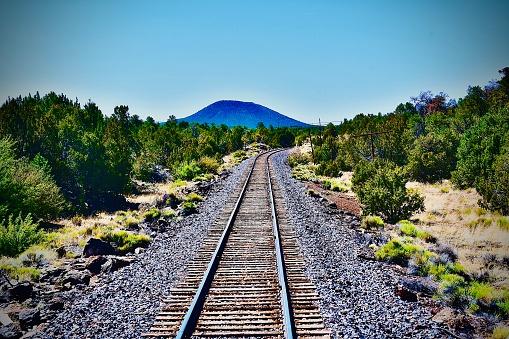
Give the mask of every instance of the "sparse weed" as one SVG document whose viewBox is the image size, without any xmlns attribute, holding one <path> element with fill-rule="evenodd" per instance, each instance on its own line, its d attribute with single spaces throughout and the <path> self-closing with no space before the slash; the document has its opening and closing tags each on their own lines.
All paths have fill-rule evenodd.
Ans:
<svg viewBox="0 0 509 339">
<path fill-rule="evenodd" d="M 384 227 L 384 223 L 382 219 L 378 216 L 367 216 L 362 219 L 361 223 L 361 227 L 363 228 L 370 229 L 377 229 L 382 228 Z"/>
<path fill-rule="evenodd" d="M 449 187 L 451 186 L 445 186 L 441 188 L 440 191 L 442 193 L 449 193 L 451 188 Z"/>
<path fill-rule="evenodd" d="M 509 326 L 502 325 L 498 325 L 500 326 L 495 327 L 492 333 L 491 338 L 492 339 L 507 339 L 509 336 Z"/>
<path fill-rule="evenodd" d="M 161 212 L 157 209 L 152 209 L 148 211 L 144 213 L 143 213 L 142 217 L 145 221 L 150 222 L 154 221 L 160 218 L 161 214 Z"/>
<path fill-rule="evenodd" d="M 148 235 L 142 234 L 137 235 L 133 233 L 125 231 L 113 231 L 113 232 L 101 234 L 100 239 L 107 241 L 113 241 L 117 246 L 117 250 L 121 253 L 126 253 L 132 251 L 138 247 L 144 247 L 148 245 L 152 240 Z"/>
<path fill-rule="evenodd" d="M 31 267 L 26 267 L 22 266 L 20 267 L 8 264 L 0 264 L 0 270 L 6 274 L 9 278 L 14 279 L 21 281 L 24 280 L 34 281 L 38 281 L 40 276 L 41 271 L 35 268 Z"/>
<path fill-rule="evenodd" d="M 509 221 L 507 217 L 500 217 L 497 221 L 498 226 L 503 229 L 509 231 Z"/>
<path fill-rule="evenodd" d="M 186 195 L 185 201 L 199 202 L 203 201 L 203 197 L 199 195 L 198 194 L 193 192 L 187 196 Z"/>
</svg>

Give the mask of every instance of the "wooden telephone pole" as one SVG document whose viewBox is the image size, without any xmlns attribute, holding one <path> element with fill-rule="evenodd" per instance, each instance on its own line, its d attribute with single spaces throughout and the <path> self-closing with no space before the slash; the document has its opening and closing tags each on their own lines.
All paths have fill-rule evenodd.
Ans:
<svg viewBox="0 0 509 339">
<path fill-rule="evenodd" d="M 389 131 L 372 132 L 355 135 L 350 135 L 351 138 L 361 137 L 365 136 L 369 136 L 370 137 L 371 151 L 372 161 L 374 161 L 374 148 L 373 137 L 374 135 L 392 133 L 393 131 L 391 130 L 387 130 Z"/>
</svg>

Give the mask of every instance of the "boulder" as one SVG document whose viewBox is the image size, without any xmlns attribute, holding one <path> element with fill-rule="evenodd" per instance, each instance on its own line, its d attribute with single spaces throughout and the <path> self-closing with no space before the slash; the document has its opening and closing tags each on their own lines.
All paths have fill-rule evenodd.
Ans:
<svg viewBox="0 0 509 339">
<path fill-rule="evenodd" d="M 89 270 L 91 273 L 95 274 L 99 274 L 101 271 L 101 267 L 107 260 L 105 257 L 101 256 L 90 256 L 87 260 L 85 264 L 85 268 Z"/>
<path fill-rule="evenodd" d="M 84 249 L 83 250 L 83 256 L 87 258 L 91 256 L 102 255 L 115 255 L 116 251 L 114 247 L 110 244 L 99 239 L 95 238 L 90 238 L 85 245 Z"/>
<path fill-rule="evenodd" d="M 39 310 L 34 308 L 35 309 L 27 309 L 20 312 L 18 316 L 20 325 L 23 330 L 26 330 L 33 326 L 37 325 L 41 323 L 41 319 L 40 312 Z"/>
<path fill-rule="evenodd" d="M 30 298 L 32 294 L 33 290 L 33 285 L 29 282 L 22 282 L 12 287 L 8 290 L 10 297 L 16 300 L 21 302 L 26 300 Z"/>
</svg>

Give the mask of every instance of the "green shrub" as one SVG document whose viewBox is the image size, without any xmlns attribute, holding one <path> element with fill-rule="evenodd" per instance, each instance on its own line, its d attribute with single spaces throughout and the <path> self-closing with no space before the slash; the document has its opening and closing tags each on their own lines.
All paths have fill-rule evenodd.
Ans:
<svg viewBox="0 0 509 339">
<path fill-rule="evenodd" d="M 456 274 L 445 274 L 441 276 L 441 280 L 440 284 L 439 291 L 442 295 L 447 297 L 456 296 L 460 295 L 465 293 L 465 289 L 466 283 L 463 277 Z"/>
<path fill-rule="evenodd" d="M 187 196 L 186 195 L 185 201 L 198 202 L 199 202 L 203 201 L 203 197 L 199 195 L 198 194 L 193 192 Z"/>
<path fill-rule="evenodd" d="M 173 219 L 175 217 L 176 213 L 175 211 L 171 209 L 167 209 L 162 212 L 162 217 L 168 220 L 171 219 Z"/>
<path fill-rule="evenodd" d="M 477 178 L 476 188 L 482 198 L 479 204 L 487 210 L 500 212 L 504 215 L 509 215 L 509 194 L 508 190 L 509 184 L 509 146 L 508 144 L 506 153 L 495 158 L 490 175 L 486 178 Z M 509 137 L 507 137 L 508 141 L 507 142 L 509 145 Z"/>
<path fill-rule="evenodd" d="M 28 214 L 24 220 L 21 215 L 21 214 L 13 220 L 13 216 L 10 215 L 5 226 L 5 220 L 0 223 L 0 255 L 4 255 L 13 257 L 23 252 L 32 245 L 40 243 L 44 240 L 44 232 L 38 228 L 38 223 L 34 223 L 30 214 Z"/>
<path fill-rule="evenodd" d="M 436 242 L 436 238 L 434 236 L 427 232 L 420 229 L 407 220 L 402 220 L 398 222 L 400 233 L 404 235 L 412 237 L 417 237 L 422 239 L 427 242 Z"/>
<path fill-rule="evenodd" d="M 174 193 L 169 193 L 168 196 L 167 201 L 166 199 L 165 204 L 166 206 L 170 206 L 171 208 L 175 208 L 183 201 Z"/>
<path fill-rule="evenodd" d="M 376 253 L 376 258 L 380 260 L 384 260 L 395 263 L 405 265 L 407 264 L 412 255 L 419 251 L 422 251 L 422 248 L 406 240 L 393 239 L 382 246 Z"/>
<path fill-rule="evenodd" d="M 491 339 L 507 339 L 509 336 L 509 327 L 504 325 L 500 325 L 496 327 L 495 327 L 491 336 Z"/>
<path fill-rule="evenodd" d="M 384 223 L 382 219 L 380 217 L 376 216 L 367 216 L 363 218 L 361 222 L 361 227 L 368 229 L 377 229 L 382 228 L 384 227 Z"/>
<path fill-rule="evenodd" d="M 215 174 L 216 173 L 220 166 L 219 162 L 215 159 L 211 157 L 203 157 L 198 160 L 197 165 L 201 170 L 202 172 Z"/>
<path fill-rule="evenodd" d="M 197 207 L 195 203 L 192 201 L 184 201 L 181 205 L 181 207 L 184 213 L 184 215 L 189 215 L 196 212 L 197 211 Z"/>
<path fill-rule="evenodd" d="M 509 230 L 509 220 L 505 217 L 501 217 L 497 220 L 497 224 L 498 224 L 500 228 L 507 230 Z"/>
<path fill-rule="evenodd" d="M 192 180 L 194 177 L 199 176 L 202 172 L 201 168 L 197 165 L 196 161 L 192 160 L 193 161 L 181 163 L 180 165 L 175 168 L 174 173 L 174 177 L 178 179 L 185 180 Z"/>
<path fill-rule="evenodd" d="M 329 177 L 341 177 L 343 173 L 342 174 L 341 168 L 337 162 L 329 162 L 325 163 L 321 163 L 316 167 L 315 172 L 316 175 L 321 175 Z"/>
<path fill-rule="evenodd" d="M 10 278 L 15 279 L 21 281 L 27 281 L 25 280 L 34 281 L 38 281 L 40 276 L 41 271 L 35 268 L 31 267 L 18 267 L 13 265 L 5 264 L 0 264 L 0 270 Z"/>
<path fill-rule="evenodd" d="M 311 161 L 311 156 L 308 154 L 300 152 L 295 152 L 291 154 L 290 154 L 288 158 L 288 162 L 289 166 L 293 168 L 299 165 L 305 165 L 310 163 Z"/>
<path fill-rule="evenodd" d="M 160 210 L 156 209 L 151 209 L 143 214 L 142 217 L 143 218 L 148 222 L 151 222 L 160 218 L 161 214 Z"/>
<path fill-rule="evenodd" d="M 117 250 L 121 253 L 125 253 L 133 251 L 136 247 L 144 247 L 148 245 L 152 240 L 148 235 L 142 234 L 137 235 L 133 233 L 125 231 L 114 231 L 109 233 L 105 233 L 100 236 L 101 239 L 107 241 L 113 242 L 117 245 Z"/>
<path fill-rule="evenodd" d="M 248 158 L 248 157 L 245 151 L 241 150 L 236 150 L 238 151 L 233 152 L 233 157 L 238 161 L 242 161 Z"/>
<path fill-rule="evenodd" d="M 405 186 L 408 180 L 408 176 L 403 169 L 390 162 L 378 160 L 372 163 L 364 162 L 360 162 L 355 169 L 352 181 L 354 190 L 363 206 L 363 212 L 372 215 L 377 215 L 389 223 L 393 223 L 403 219 L 409 219 L 413 214 L 424 210 L 424 198 L 420 196 L 417 192 L 407 189 Z"/>
<path fill-rule="evenodd" d="M 66 205 L 66 203 L 54 179 L 51 174 L 46 160 L 41 156 L 36 156 L 32 162 L 25 158 L 16 158 L 14 153 L 15 143 L 8 139 L 2 138 L 0 141 L 0 220 L 8 218 L 8 215 L 26 215 L 29 213 L 37 219 L 42 219 L 49 220 L 57 217 Z"/>
</svg>

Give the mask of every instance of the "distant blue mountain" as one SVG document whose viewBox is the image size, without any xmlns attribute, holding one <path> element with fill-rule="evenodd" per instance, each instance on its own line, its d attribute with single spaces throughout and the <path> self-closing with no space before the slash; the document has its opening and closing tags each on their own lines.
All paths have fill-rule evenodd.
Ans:
<svg viewBox="0 0 509 339">
<path fill-rule="evenodd" d="M 268 128 L 271 124 L 274 127 L 307 127 L 309 125 L 281 114 L 268 108 L 255 103 L 229 100 L 224 100 L 216 102 L 185 118 L 178 119 L 178 122 L 183 121 L 200 123 L 201 124 L 205 123 L 219 125 L 224 124 L 230 127 L 237 126 L 245 126 L 251 129 L 255 129 L 260 121 Z"/>
</svg>

